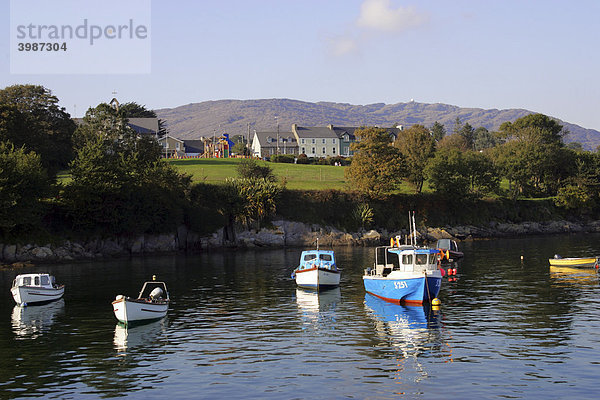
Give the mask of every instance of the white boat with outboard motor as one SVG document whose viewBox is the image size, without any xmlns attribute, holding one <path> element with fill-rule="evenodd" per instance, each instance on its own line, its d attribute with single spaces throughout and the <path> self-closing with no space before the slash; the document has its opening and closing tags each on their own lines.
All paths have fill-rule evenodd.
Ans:
<svg viewBox="0 0 600 400">
<path fill-rule="evenodd" d="M 170 299 L 166 284 L 165 282 L 157 281 L 154 274 L 152 281 L 148 281 L 144 283 L 137 298 L 133 298 L 122 295 L 118 295 L 112 303 L 114 314 L 118 321 L 124 324 L 141 323 L 163 318 L 167 313 Z"/>
</svg>

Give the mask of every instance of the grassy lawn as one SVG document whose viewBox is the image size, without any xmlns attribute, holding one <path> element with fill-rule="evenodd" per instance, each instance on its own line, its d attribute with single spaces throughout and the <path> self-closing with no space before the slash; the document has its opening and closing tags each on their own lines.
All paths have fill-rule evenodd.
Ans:
<svg viewBox="0 0 600 400">
<path fill-rule="evenodd" d="M 343 190 L 348 188 L 344 176 L 344 171 L 346 167 L 336 166 L 307 165 L 297 164 L 274 163 L 259 161 L 260 164 L 267 165 L 272 168 L 275 175 L 280 182 L 285 180 L 287 188 L 293 189 L 317 190 L 322 189 L 334 189 Z M 223 181 L 228 177 L 238 177 L 236 167 L 241 161 L 241 159 L 229 158 L 231 159 L 192 159 L 172 160 L 168 161 L 180 169 L 180 171 L 191 175 L 194 181 L 204 181 L 210 183 L 218 183 Z"/>
</svg>

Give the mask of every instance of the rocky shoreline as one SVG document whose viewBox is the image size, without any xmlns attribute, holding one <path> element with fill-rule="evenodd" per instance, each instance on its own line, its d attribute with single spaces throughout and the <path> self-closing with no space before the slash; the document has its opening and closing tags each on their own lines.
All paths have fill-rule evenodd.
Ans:
<svg viewBox="0 0 600 400">
<path fill-rule="evenodd" d="M 314 246 L 317 237 L 323 246 L 368 246 L 388 243 L 390 237 L 405 236 L 409 233 L 405 231 L 389 232 L 385 230 L 373 230 L 350 233 L 341 231 L 333 227 L 279 220 L 273 222 L 271 228 L 264 228 L 257 232 L 253 230 L 236 230 L 235 240 L 225 240 L 222 229 L 212 235 L 203 237 L 182 227 L 172 234 L 148 235 L 103 239 L 93 239 L 79 242 L 66 240 L 59 244 L 0 244 L 0 261 L 5 264 L 17 266 L 29 263 L 52 262 L 65 262 L 155 254 L 170 254 L 182 252 L 196 252 L 224 248 L 270 248 Z M 600 221 L 577 222 L 569 221 L 547 221 L 549 222 L 491 223 L 486 226 L 474 226 L 470 225 L 421 229 L 417 234 L 422 242 L 433 242 L 440 238 L 452 238 L 456 240 L 469 240 L 502 237 L 515 237 L 529 235 L 592 232 L 600 232 Z"/>
</svg>

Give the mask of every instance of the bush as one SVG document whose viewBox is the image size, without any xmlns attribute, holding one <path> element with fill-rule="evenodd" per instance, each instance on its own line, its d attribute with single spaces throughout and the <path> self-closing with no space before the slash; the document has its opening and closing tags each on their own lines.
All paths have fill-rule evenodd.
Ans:
<svg viewBox="0 0 600 400">
<path fill-rule="evenodd" d="M 297 158 L 296 163 L 299 164 L 309 164 L 309 159 L 306 154 L 300 154 Z"/>
<path fill-rule="evenodd" d="M 274 182 L 276 179 L 274 175 L 273 170 L 267 165 L 260 165 L 256 160 L 252 159 L 244 159 L 237 165 L 237 171 L 241 178 L 246 179 L 264 179 L 270 182 Z"/>
<path fill-rule="evenodd" d="M 294 163 L 295 158 L 294 155 L 288 154 L 282 154 L 280 155 L 275 155 L 271 157 L 271 162 L 280 163 Z"/>
</svg>

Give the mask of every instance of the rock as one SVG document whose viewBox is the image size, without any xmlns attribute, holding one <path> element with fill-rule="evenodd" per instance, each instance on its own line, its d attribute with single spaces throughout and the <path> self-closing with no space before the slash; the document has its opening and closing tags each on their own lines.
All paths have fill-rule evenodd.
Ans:
<svg viewBox="0 0 600 400">
<path fill-rule="evenodd" d="M 134 240 L 130 247 L 130 251 L 132 254 L 136 254 L 143 253 L 145 241 L 144 235 L 140 236 Z"/>
<path fill-rule="evenodd" d="M 41 260 L 48 259 L 52 258 L 54 254 L 52 250 L 50 248 L 46 247 L 36 247 L 31 250 L 31 252 L 32 256 L 36 258 Z"/>
<path fill-rule="evenodd" d="M 15 245 L 7 244 L 9 245 L 5 245 L 2 253 L 3 259 L 9 262 L 12 262 L 16 260 L 16 254 L 17 246 Z"/>
</svg>

